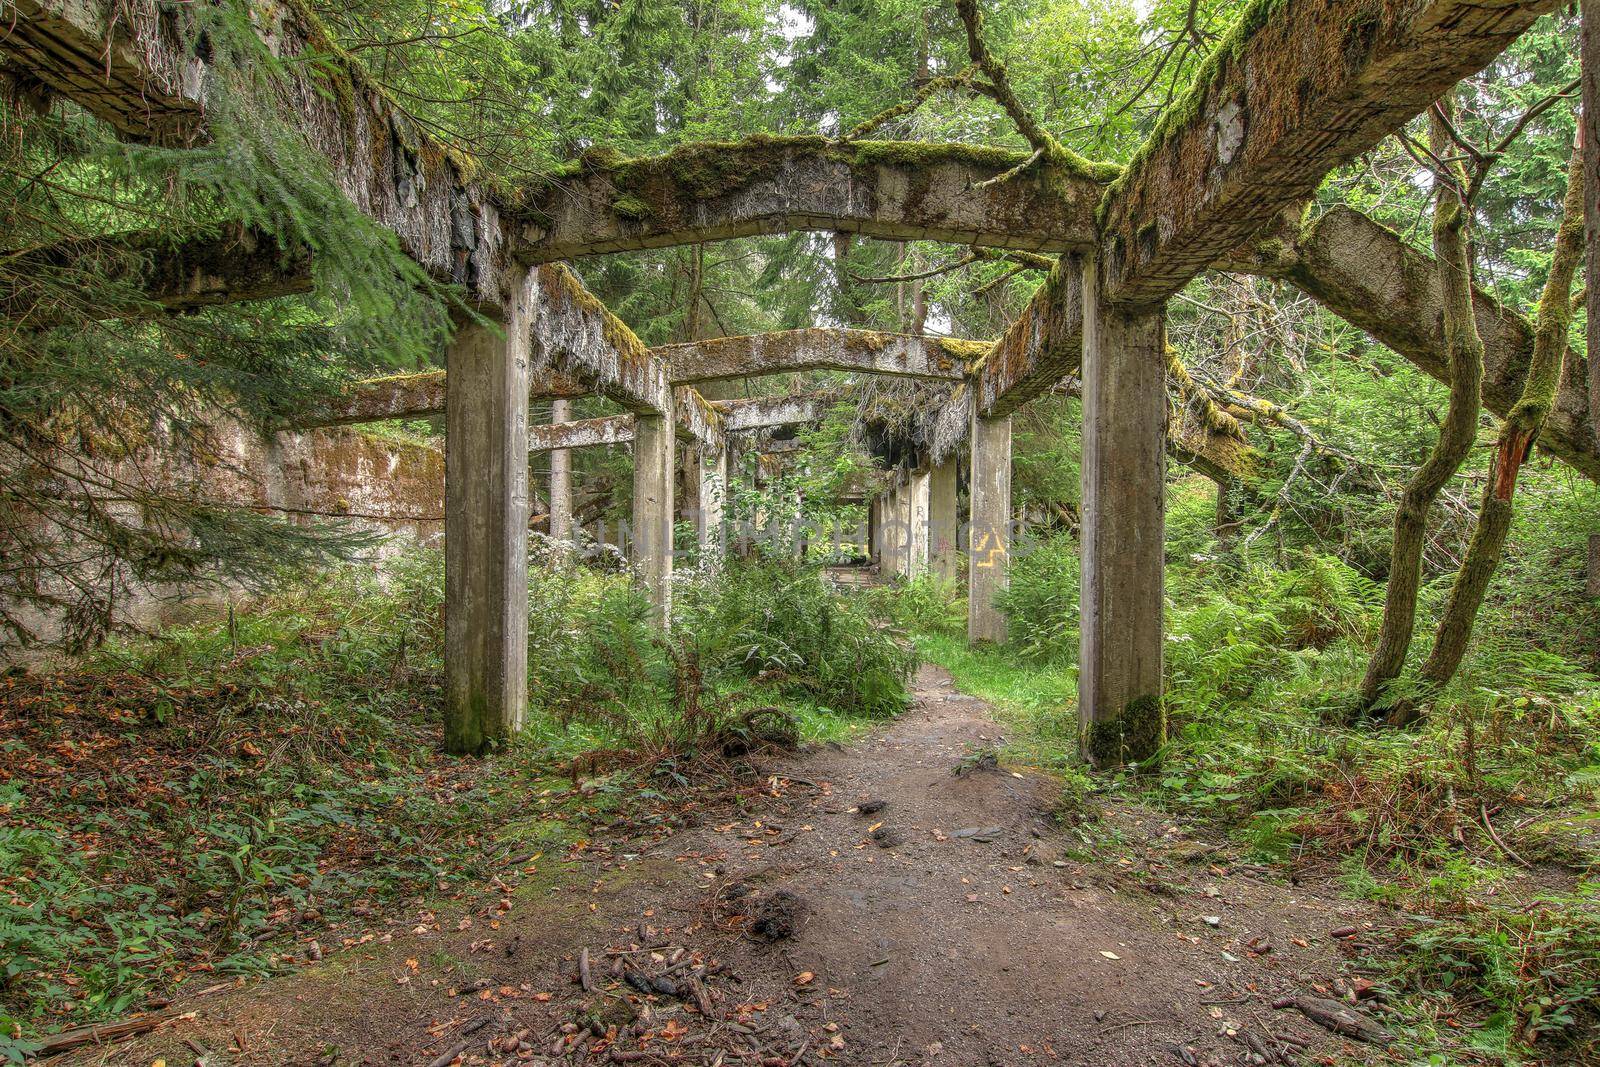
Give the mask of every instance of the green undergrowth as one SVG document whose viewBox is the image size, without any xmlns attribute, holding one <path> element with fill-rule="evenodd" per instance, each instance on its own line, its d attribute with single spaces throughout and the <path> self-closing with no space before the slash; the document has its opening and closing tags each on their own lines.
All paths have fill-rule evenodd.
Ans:
<svg viewBox="0 0 1600 1067">
<path fill-rule="evenodd" d="M 1335 557 L 1306 552 L 1268 563 L 1203 550 L 1169 557 L 1165 658 L 1169 739 L 1157 765 L 1096 777 L 1094 789 L 1191 818 L 1199 831 L 1229 840 L 1234 853 L 1389 908 L 1392 922 L 1376 952 L 1357 967 L 1389 1006 L 1405 1063 L 1595 1063 L 1600 966 L 1600 681 L 1568 652 L 1583 646 L 1582 630 L 1528 626 L 1534 607 L 1517 598 L 1488 604 L 1465 669 L 1415 729 L 1396 730 L 1350 721 L 1350 697 L 1360 680 L 1381 604 L 1381 588 Z M 1036 544 L 1015 559 L 1007 595 L 1011 640 L 1002 647 L 967 648 L 964 633 L 950 627 L 919 628 L 916 641 L 925 658 L 950 670 L 960 689 L 993 703 L 1006 727 L 1006 759 L 1063 772 L 1068 783 L 1081 782 L 1076 719 L 1077 572 L 1075 543 L 1065 537 Z M 1418 654 L 1424 650 L 1444 589 L 1425 590 Z M 1539 588 L 1557 604 L 1574 595 L 1546 568 Z"/>
<path fill-rule="evenodd" d="M 751 754 L 765 745 L 844 740 L 905 705 L 914 652 L 824 586 L 816 572 L 761 564 L 739 565 L 724 585 L 685 577 L 672 637 L 649 626 L 647 605 L 623 575 L 595 573 L 557 559 L 535 560 L 530 581 L 530 708 L 527 727 L 508 747 L 483 760 L 441 754 L 443 561 L 437 552 L 416 550 L 380 569 L 350 568 L 319 575 L 247 610 L 199 611 L 147 638 L 120 642 L 72 667 L 11 672 L 0 680 L 0 961 L 0 1058 L 22 1056 L 30 1036 L 125 1013 L 175 991 L 303 965 L 311 940 L 331 951 L 340 940 L 329 924 L 361 924 L 410 898 L 448 899 L 539 854 L 540 878 L 560 878 L 560 858 L 600 824 L 648 834 L 669 832 L 699 799 L 744 787 Z"/>
</svg>

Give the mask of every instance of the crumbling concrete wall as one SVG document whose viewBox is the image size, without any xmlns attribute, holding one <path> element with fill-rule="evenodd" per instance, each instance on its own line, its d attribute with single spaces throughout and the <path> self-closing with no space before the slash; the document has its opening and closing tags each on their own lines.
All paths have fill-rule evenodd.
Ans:
<svg viewBox="0 0 1600 1067">
<path fill-rule="evenodd" d="M 432 543 L 443 531 L 444 457 L 441 450 L 429 446 L 384 440 L 352 429 L 335 428 L 264 435 L 233 420 L 221 420 L 208 431 L 201 447 L 180 447 L 159 439 L 133 455 L 101 469 L 113 479 L 170 489 L 175 495 L 258 509 L 303 524 L 337 521 L 384 537 L 368 554 L 374 562 L 394 556 L 419 543 Z M 117 622 L 142 628 L 154 626 L 190 605 L 226 598 L 229 590 L 206 584 L 153 586 L 134 583 L 115 605 Z M 46 611 L 22 612 L 23 622 L 46 643 L 61 634 L 61 620 Z M 0 456 L 0 467 L 8 477 L 17 474 L 17 467 Z M 0 662 L 8 658 L 8 652 L 0 649 Z"/>
</svg>

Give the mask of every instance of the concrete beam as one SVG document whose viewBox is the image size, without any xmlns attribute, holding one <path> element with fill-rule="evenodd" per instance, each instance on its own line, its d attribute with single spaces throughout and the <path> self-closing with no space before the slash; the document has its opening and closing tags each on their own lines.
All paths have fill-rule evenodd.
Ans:
<svg viewBox="0 0 1600 1067">
<path fill-rule="evenodd" d="M 307 145 L 324 157 L 330 177 L 361 213 L 396 235 L 403 251 L 436 279 L 458 284 L 485 309 L 502 309 L 521 287 L 521 273 L 509 262 L 498 194 L 474 177 L 462 155 L 428 135 L 377 86 L 357 61 L 335 45 L 311 11 L 302 5 L 279 5 L 258 11 L 263 44 L 281 64 L 276 77 L 259 81 L 260 105 L 273 108 L 303 133 Z M 130 18 L 120 6 L 76 0 L 8 0 L 10 18 L 0 48 L 7 65 L 21 69 L 104 120 L 126 138 L 170 146 L 204 141 L 204 112 L 209 77 L 206 62 L 194 53 L 185 5 L 146 5 Z"/>
<path fill-rule="evenodd" d="M 0 47 L 9 63 L 28 72 L 51 89 L 72 100 L 128 138 L 165 144 L 186 144 L 196 133 L 202 121 L 205 65 L 185 49 L 177 20 L 144 10 L 128 18 L 109 18 L 108 7 L 74 0 L 7 0 L 7 28 Z"/>
<path fill-rule="evenodd" d="M 1127 169 L 1109 190 L 1101 213 L 1104 298 L 1112 304 L 1155 306 L 1265 224 L 1284 206 L 1308 199 L 1331 169 L 1364 151 L 1428 107 L 1457 82 L 1483 69 L 1540 15 L 1558 6 L 1556 0 L 1320 0 L 1316 4 L 1253 0 L 1242 11 L 1232 32 L 1212 50 L 1188 94 L 1169 108 Z"/>
<path fill-rule="evenodd" d="M 690 384 L 816 370 L 850 371 L 952 381 L 961 381 L 970 363 L 982 357 L 990 347 L 987 343 L 846 329 L 818 328 L 729 337 L 657 347 L 651 351 L 666 361 L 673 384 Z"/>
<path fill-rule="evenodd" d="M 789 396 L 740 399 L 713 402 L 711 406 L 720 416 L 722 429 L 728 433 L 749 431 L 766 428 L 807 424 L 821 420 L 843 394 L 835 389 Z"/>
<path fill-rule="evenodd" d="M 635 437 L 635 415 L 615 415 L 606 417 L 549 424 L 532 427 L 528 435 L 528 446 L 530 453 L 547 451 L 563 453 L 571 449 L 602 446 L 631 442 Z"/>
<path fill-rule="evenodd" d="M 996 603 L 998 594 L 1008 586 L 1011 527 L 1011 482 L 1012 432 L 1010 415 L 991 418 L 978 415 L 975 404 L 972 409 L 970 476 L 970 511 L 968 557 L 968 640 L 973 646 L 984 642 L 1003 643 L 1007 637 L 1007 619 Z"/>
<path fill-rule="evenodd" d="M 1219 265 L 1227 269 L 1282 279 L 1292 283 L 1335 314 L 1363 330 L 1437 380 L 1448 383 L 1442 323 L 1442 298 L 1434 259 L 1360 212 L 1338 205 L 1302 228 L 1298 211 L 1286 212 L 1273 227 Z M 1503 418 L 1520 397 L 1533 345 L 1534 325 L 1481 290 L 1474 290 L 1474 313 L 1484 346 L 1483 405 Z M 1579 352 L 1568 348 L 1555 403 L 1537 441 L 1541 448 L 1593 480 L 1600 480 L 1600 441 L 1597 437 L 1588 378 L 1594 369 Z"/>
<path fill-rule="evenodd" d="M 1165 741 L 1162 689 L 1166 398 L 1163 389 L 1165 333 L 1161 314 L 1131 314 L 1098 301 L 1093 261 L 1085 269 L 1086 334 L 1084 363 L 1079 691 L 1079 716 L 1084 755 L 1097 768 L 1149 760 Z"/>
<path fill-rule="evenodd" d="M 994 344 L 979 365 L 974 376 L 979 414 L 988 419 L 1006 416 L 1048 390 L 1067 375 L 1076 372 L 1081 361 L 1083 323 L 1082 256 L 1062 256 L 1021 315 Z"/>
<path fill-rule="evenodd" d="M 845 232 L 892 240 L 932 240 L 1044 251 L 1091 247 L 1096 237 L 1094 210 L 1111 170 L 1089 176 L 1038 166 L 995 186 L 980 184 L 1024 162 L 1027 153 L 973 146 L 865 141 L 843 144 L 820 137 L 754 136 L 738 142 L 685 145 L 665 155 L 631 160 L 595 151 L 553 176 L 546 192 L 517 214 L 516 253 L 530 263 L 798 230 Z"/>
<path fill-rule="evenodd" d="M 65 322 L 67 315 L 57 296 L 63 288 L 94 292 L 94 306 L 72 309 L 74 314 L 85 310 L 103 319 L 142 318 L 244 301 L 269 299 L 310 291 L 312 284 L 309 254 L 285 252 L 272 237 L 230 225 L 223 234 L 180 241 L 158 232 L 141 231 L 106 237 L 74 239 L 19 254 L 8 266 L 16 282 L 0 299 L 0 317 L 22 329 L 43 329 Z"/>
<path fill-rule="evenodd" d="M 532 314 L 532 357 L 534 370 L 556 370 L 579 378 L 592 385 L 593 391 L 615 400 L 635 413 L 651 414 L 671 411 L 672 397 L 664 361 L 652 355 L 632 331 L 584 288 L 575 275 L 563 264 L 546 264 L 535 269 L 537 299 Z"/>
<path fill-rule="evenodd" d="M 446 413 L 447 386 L 445 370 L 435 370 L 390 376 L 352 383 L 343 395 L 317 410 L 305 413 L 294 420 L 294 428 L 299 429 L 355 424 L 401 418 L 422 418 Z M 592 390 L 574 377 L 555 371 L 529 373 L 529 400 L 573 399 L 593 394 Z"/>
</svg>

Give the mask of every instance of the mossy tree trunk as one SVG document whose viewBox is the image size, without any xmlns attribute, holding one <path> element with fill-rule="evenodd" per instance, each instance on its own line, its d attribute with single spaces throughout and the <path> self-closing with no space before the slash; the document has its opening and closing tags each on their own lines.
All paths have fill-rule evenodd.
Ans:
<svg viewBox="0 0 1600 1067">
<path fill-rule="evenodd" d="M 1362 710 L 1371 712 L 1403 668 L 1413 635 L 1427 519 L 1434 501 L 1465 459 L 1475 440 L 1481 403 L 1480 390 L 1483 367 L 1483 345 L 1473 313 L 1470 250 L 1471 191 L 1463 167 L 1453 163 L 1448 174 L 1438 174 L 1432 236 L 1443 295 L 1443 328 L 1450 379 L 1449 400 L 1441 431 L 1430 454 L 1405 487 L 1395 515 L 1388 584 L 1379 635 L 1359 690 Z M 1453 154 L 1446 122 L 1439 111 L 1449 108 L 1445 99 L 1429 114 L 1434 156 L 1445 160 Z"/>
<path fill-rule="evenodd" d="M 1466 556 L 1454 579 L 1433 647 L 1420 672 L 1420 680 L 1430 689 L 1442 687 L 1454 677 L 1465 655 L 1479 609 L 1500 560 L 1513 515 L 1516 478 L 1552 406 L 1559 382 L 1573 313 L 1571 285 L 1584 250 L 1584 182 L 1581 144 L 1571 158 L 1563 218 L 1557 233 L 1550 271 L 1538 308 L 1534 346 L 1522 395 L 1504 420 L 1483 492 L 1478 521 Z M 1414 700 L 1398 703 L 1388 718 L 1393 725 L 1405 725 L 1421 715 L 1421 705 Z"/>
</svg>

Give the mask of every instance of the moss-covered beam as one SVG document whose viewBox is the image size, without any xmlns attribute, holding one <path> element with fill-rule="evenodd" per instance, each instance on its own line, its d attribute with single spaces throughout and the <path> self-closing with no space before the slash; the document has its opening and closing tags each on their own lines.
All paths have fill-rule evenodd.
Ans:
<svg viewBox="0 0 1600 1067">
<path fill-rule="evenodd" d="M 590 419 L 530 426 L 528 441 L 530 453 L 610 445 L 630 442 L 634 439 L 635 419 L 631 413 Z"/>
<path fill-rule="evenodd" d="M 865 141 L 837 142 L 821 137 L 755 136 L 736 142 L 685 145 L 662 156 L 628 159 L 607 151 L 592 151 L 553 176 L 545 189 L 524 194 L 528 204 L 514 213 L 516 254 L 536 262 L 796 230 L 828 230 L 896 240 L 922 239 L 1040 251 L 1088 247 L 1095 241 L 1094 210 L 1105 184 L 1120 171 L 1100 164 L 1054 164 L 1037 167 L 990 187 L 979 184 L 1019 165 L 1028 154 L 978 146 Z"/>
<path fill-rule="evenodd" d="M 776 397 L 766 397 L 713 402 L 721 418 L 724 430 L 729 433 L 807 424 L 821 420 L 842 395 L 838 390 L 824 390 L 816 392 Z"/>
<path fill-rule="evenodd" d="M 357 424 L 404 418 L 422 418 L 444 414 L 446 407 L 445 396 L 446 374 L 442 369 L 365 380 L 353 383 L 340 397 L 319 410 L 307 413 L 291 421 L 296 429 Z M 530 400 L 572 399 L 592 395 L 593 390 L 575 377 L 560 372 L 547 371 L 533 373 L 530 386 Z"/>
<path fill-rule="evenodd" d="M 58 297 L 63 289 L 101 293 L 93 306 L 72 306 L 71 316 L 86 313 L 107 319 L 146 317 L 236 302 L 274 298 L 309 291 L 312 284 L 310 255 L 283 250 L 272 237 L 232 226 L 224 233 L 181 241 L 153 231 L 141 231 L 102 238 L 74 239 L 25 252 L 12 259 L 7 272 L 18 281 L 0 300 L 0 318 L 21 329 L 38 329 L 56 325 L 68 317 L 68 308 Z"/>
<path fill-rule="evenodd" d="M 24 72 L 51 90 L 74 101 L 123 135 L 136 140 L 181 145 L 196 135 L 202 123 L 205 65 L 185 46 L 178 13 L 146 0 L 116 6 L 73 0 L 5 0 L 0 5 L 0 66 Z M 113 8 L 121 17 L 108 17 Z"/>
<path fill-rule="evenodd" d="M 834 390 L 780 397 L 741 399 L 707 402 L 692 390 L 681 389 L 676 392 L 678 425 L 687 430 L 704 446 L 715 448 L 722 445 L 722 434 L 809 423 L 821 419 L 840 395 Z M 626 443 L 634 439 L 635 416 L 629 414 L 533 426 L 529 430 L 530 451 L 534 452 Z M 704 408 L 698 415 L 684 416 L 684 407 Z"/>
<path fill-rule="evenodd" d="M 1081 363 L 1083 320 L 1083 258 L 1075 254 L 1061 256 L 1022 314 L 984 356 L 974 375 L 979 416 L 987 418 L 1004 417 L 1051 388 L 1065 376 L 1077 371 Z"/>
<path fill-rule="evenodd" d="M 1220 265 L 1231 270 L 1283 279 L 1293 284 L 1340 317 L 1362 329 L 1437 380 L 1448 381 L 1439 279 L 1434 259 L 1358 211 L 1341 205 L 1302 226 L 1299 212 L 1290 210 L 1246 248 L 1232 254 Z M 1534 327 L 1528 320 L 1480 290 L 1474 292 L 1475 319 L 1484 347 L 1483 404 L 1503 418 L 1519 398 L 1534 344 Z M 1537 438 L 1541 448 L 1591 479 L 1600 481 L 1600 449 L 1591 415 L 1585 356 L 1568 348 L 1556 401 Z"/>
<path fill-rule="evenodd" d="M 570 374 L 590 384 L 595 392 L 611 398 L 637 414 L 663 413 L 672 409 L 672 394 L 665 361 L 649 351 L 634 333 L 585 288 L 571 270 L 561 264 L 545 264 L 529 273 L 529 284 L 519 298 L 528 302 L 527 317 L 532 329 L 532 362 L 535 370 L 553 370 Z"/>
<path fill-rule="evenodd" d="M 658 347 L 652 351 L 667 362 L 673 383 L 693 383 L 816 370 L 837 370 L 953 381 L 960 381 L 970 366 L 988 350 L 989 343 L 848 329 L 817 328 L 730 337 Z"/>
<path fill-rule="evenodd" d="M 513 283 L 501 220 L 503 196 L 481 180 L 470 157 L 430 137 L 335 43 L 303 0 L 285 0 L 254 12 L 264 46 L 281 61 L 280 74 L 253 82 L 253 90 L 272 98 L 259 101 L 299 131 L 307 147 L 323 157 L 334 183 L 367 217 L 396 234 L 402 249 L 436 279 L 459 284 L 485 309 L 502 309 Z M 208 68 L 187 5 L 136 0 L 124 5 L 91 4 L 77 0 L 0 0 L 6 21 L 0 43 L 5 68 L 32 78 L 109 122 L 124 137 L 164 144 L 185 144 L 206 139 L 204 103 L 217 72 Z"/>
<path fill-rule="evenodd" d="M 1108 190 L 1101 210 L 1103 283 L 1107 300 L 1118 305 L 1156 305 L 1270 220 L 1284 206 L 1310 196 L 1332 168 L 1366 150 L 1427 107 L 1456 82 L 1483 69 L 1557 0 L 1250 0 L 1231 32 L 1212 52 L 1190 91 L 1165 113 L 1126 171 Z"/>
</svg>

